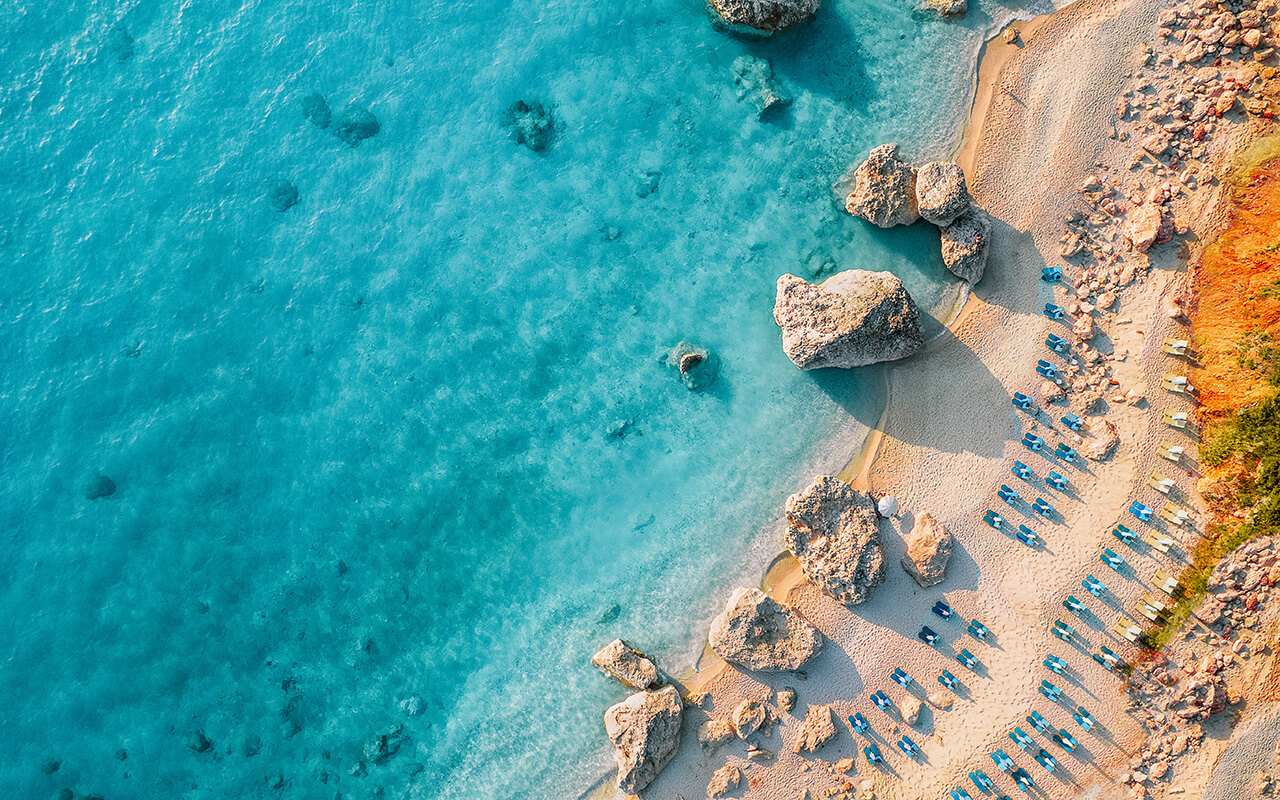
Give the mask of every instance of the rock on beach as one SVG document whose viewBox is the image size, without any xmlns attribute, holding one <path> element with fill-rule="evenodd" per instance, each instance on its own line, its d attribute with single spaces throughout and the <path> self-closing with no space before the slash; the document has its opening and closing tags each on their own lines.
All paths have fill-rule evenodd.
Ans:
<svg viewBox="0 0 1280 800">
<path fill-rule="evenodd" d="M 920 350 L 925 345 L 919 310 L 900 280 L 890 273 L 847 269 L 816 285 L 788 273 L 778 278 L 774 318 L 782 330 L 783 348 L 789 358 L 802 370 L 828 367 L 849 368 L 904 358 Z"/>
<path fill-rule="evenodd" d="M 902 568 L 922 587 L 928 587 L 941 583 L 945 576 L 945 569 L 952 551 L 953 540 L 948 528 L 926 512 L 916 517 L 911 533 L 906 538 L 906 552 L 901 561 Z"/>
<path fill-rule="evenodd" d="M 779 603 L 755 588 L 740 588 L 733 593 L 724 611 L 713 620 L 709 634 L 709 645 L 725 661 L 752 670 L 765 672 L 797 670 L 821 651 L 823 644 L 822 634 L 792 607 Z"/>
<path fill-rule="evenodd" d="M 897 144 L 891 143 L 875 147 L 855 172 L 855 187 L 846 200 L 846 210 L 882 228 L 915 223 L 920 216 L 917 206 L 916 187 L 917 178 L 915 169 L 899 158 Z"/>
<path fill-rule="evenodd" d="M 836 731 L 830 706 L 819 705 L 810 707 L 800 728 L 798 738 L 793 746 L 794 753 L 811 753 L 817 751 L 835 737 Z"/>
<path fill-rule="evenodd" d="M 951 225 L 959 215 L 968 210 L 972 202 L 962 169 L 954 162 L 930 162 L 917 169 L 915 186 L 917 205 L 920 216 L 927 221 L 940 227 Z"/>
<path fill-rule="evenodd" d="M 984 274 L 989 255 L 991 226 L 989 217 L 986 212 L 975 206 L 971 206 L 955 218 L 951 224 L 941 228 L 942 255 L 944 263 L 951 272 L 971 284 L 977 284 Z"/>
<path fill-rule="evenodd" d="M 642 689 L 651 687 L 658 682 L 659 676 L 656 665 L 640 652 L 628 646 L 620 639 L 615 639 L 591 657 L 591 662 L 606 674 L 616 679 L 628 687 Z"/>
<path fill-rule="evenodd" d="M 865 602 L 885 577 L 885 562 L 874 504 L 869 495 L 856 491 L 844 482 L 830 476 L 818 476 L 808 488 L 789 497 L 785 509 L 788 526 L 784 535 L 786 547 L 798 561 L 805 576 L 827 594 L 848 606 Z"/>
<path fill-rule="evenodd" d="M 642 691 L 611 707 L 605 712 L 604 721 L 607 735 L 614 744 L 618 768 L 617 787 L 633 795 L 648 785 L 673 757 L 679 745 L 681 716 L 683 708 L 678 691 L 669 685 L 655 691 Z"/>
</svg>

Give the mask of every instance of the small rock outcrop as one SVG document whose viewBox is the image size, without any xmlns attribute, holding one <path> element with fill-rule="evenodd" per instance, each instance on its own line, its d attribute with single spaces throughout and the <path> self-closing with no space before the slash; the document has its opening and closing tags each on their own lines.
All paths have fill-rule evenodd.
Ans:
<svg viewBox="0 0 1280 800">
<path fill-rule="evenodd" d="M 793 746 L 794 753 L 813 753 L 829 742 L 836 734 L 836 729 L 830 707 L 823 705 L 810 707 L 802 724 L 799 731 L 799 736 Z"/>
<path fill-rule="evenodd" d="M 945 570 L 952 551 L 953 539 L 947 527 L 927 513 L 923 513 L 915 518 L 915 522 L 910 534 L 906 538 L 906 552 L 901 561 L 902 568 L 922 587 L 928 587 L 941 583 L 945 576 Z"/>
<path fill-rule="evenodd" d="M 668 365 L 677 368 L 681 380 L 690 391 L 699 391 L 709 386 L 714 382 L 718 372 L 718 366 L 712 354 L 706 349 L 685 341 L 681 341 L 666 353 L 665 361 Z"/>
<path fill-rule="evenodd" d="M 968 210 L 972 202 L 962 169 L 954 162 L 931 162 L 917 169 L 915 187 L 918 211 L 922 218 L 939 227 L 951 225 L 959 215 Z"/>
<path fill-rule="evenodd" d="M 967 12 L 968 6 L 968 0 L 925 0 L 924 8 L 934 11 L 944 17 L 958 17 L 963 15 Z"/>
<path fill-rule="evenodd" d="M 755 109 L 757 119 L 761 120 L 780 112 L 792 103 L 792 99 L 785 91 L 777 80 L 770 64 L 767 60 L 744 54 L 734 60 L 732 67 L 739 100 L 751 102 Z"/>
<path fill-rule="evenodd" d="M 606 733 L 614 745 L 618 770 L 617 787 L 633 795 L 649 784 L 674 756 L 679 744 L 681 719 L 683 707 L 677 690 L 669 685 L 655 691 L 642 691 L 609 708 L 604 715 Z"/>
<path fill-rule="evenodd" d="M 734 764 L 726 763 L 714 772 L 707 786 L 707 797 L 712 798 L 721 797 L 738 788 L 742 778 L 741 769 Z"/>
<path fill-rule="evenodd" d="M 724 611 L 713 620 L 709 635 L 709 644 L 717 654 L 728 662 L 756 671 L 794 671 L 822 650 L 823 640 L 821 633 L 790 606 L 779 603 L 755 588 L 739 588 L 731 597 Z"/>
<path fill-rule="evenodd" d="M 748 699 L 740 702 L 734 709 L 731 716 L 735 733 L 741 739 L 745 739 L 765 725 L 769 717 L 769 709 L 762 700 L 754 699 Z"/>
<path fill-rule="evenodd" d="M 782 330 L 783 348 L 790 359 L 802 370 L 828 367 L 849 368 L 904 358 L 920 350 L 924 343 L 919 310 L 900 280 L 890 273 L 848 269 L 835 275 L 818 285 L 810 284 L 797 276 L 785 274 L 778 279 L 774 318 Z"/>
<path fill-rule="evenodd" d="M 275 211 L 283 213 L 298 203 L 299 199 L 299 193 L 296 187 L 290 181 L 283 179 L 276 179 L 268 188 L 268 199 L 271 206 Z"/>
<path fill-rule="evenodd" d="M 991 223 L 986 212 L 971 204 L 969 208 L 957 217 L 951 224 L 941 228 L 941 247 L 944 264 L 954 274 L 972 284 L 978 283 L 984 274 L 989 256 Z"/>
<path fill-rule="evenodd" d="M 554 120 L 551 112 L 540 103 L 521 100 L 510 105 L 504 114 L 503 124 L 509 128 L 516 143 L 526 146 L 533 152 L 543 152 L 549 147 L 555 135 Z"/>
<path fill-rule="evenodd" d="M 334 124 L 333 133 L 339 139 L 353 148 L 357 147 L 361 142 L 379 133 L 381 129 L 380 123 L 369 110 L 355 103 L 349 103 L 343 110 Z"/>
<path fill-rule="evenodd" d="M 1093 437 L 1084 444 L 1081 449 L 1086 457 L 1094 461 L 1103 461 L 1110 458 L 1115 452 L 1120 440 L 1116 426 L 1108 420 L 1102 419 L 1090 422 L 1088 428 Z"/>
<path fill-rule="evenodd" d="M 915 725 L 919 720 L 919 716 L 923 707 L 922 701 L 916 695 L 908 694 L 899 706 L 904 720 L 909 725 Z"/>
<path fill-rule="evenodd" d="M 750 31 L 768 34 L 781 31 L 808 20 L 819 10 L 820 0 L 711 0 L 715 9 L 729 25 L 750 29 Z"/>
<path fill-rule="evenodd" d="M 725 744 L 734 738 L 735 733 L 733 727 L 726 721 L 712 718 L 705 721 L 699 726 L 698 735 L 699 744 L 704 753 L 708 755 L 712 754 Z"/>
<path fill-rule="evenodd" d="M 898 158 L 896 144 L 891 143 L 876 147 L 856 170 L 854 191 L 846 198 L 846 210 L 882 228 L 911 224 L 919 219 L 916 196 L 916 172 L 910 165 Z"/>
<path fill-rule="evenodd" d="M 1172 219 L 1166 214 L 1162 205 L 1154 202 L 1148 202 L 1130 209 L 1122 228 L 1122 232 L 1133 248 L 1141 252 L 1147 252 L 1154 244 L 1168 242 L 1174 234 L 1174 225 Z"/>
<path fill-rule="evenodd" d="M 659 675 L 656 665 L 643 654 L 627 645 L 620 639 L 615 639 L 591 657 L 591 662 L 605 673 L 631 688 L 643 689 L 651 687 L 658 683 Z"/>
<path fill-rule="evenodd" d="M 794 688 L 788 687 L 782 687 L 777 690 L 776 695 L 776 701 L 780 711 L 784 713 L 788 713 L 793 710 L 797 701 L 797 694 Z"/>
<path fill-rule="evenodd" d="M 786 546 L 799 563 L 806 577 L 827 594 L 848 606 L 866 601 L 885 576 L 885 562 L 874 503 L 867 494 L 858 492 L 842 481 L 828 476 L 818 476 L 811 485 L 801 492 L 790 496 L 786 502 L 785 511 L 788 524 L 784 537 Z"/>
</svg>

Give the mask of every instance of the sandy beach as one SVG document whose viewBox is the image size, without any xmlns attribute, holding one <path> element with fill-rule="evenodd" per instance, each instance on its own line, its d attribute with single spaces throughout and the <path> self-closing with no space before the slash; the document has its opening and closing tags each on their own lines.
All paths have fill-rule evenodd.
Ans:
<svg viewBox="0 0 1280 800">
<path fill-rule="evenodd" d="M 966 137 L 957 153 L 975 199 L 994 219 L 989 268 L 952 326 L 919 354 L 888 369 L 890 404 L 864 452 L 840 476 L 858 488 L 895 494 L 903 511 L 880 525 L 889 574 L 872 599 L 850 610 L 808 584 L 791 558 L 776 561 L 762 588 L 798 609 L 828 637 L 826 648 L 801 674 L 747 674 L 707 656 L 687 686 L 709 698 L 687 711 L 686 738 L 676 757 L 642 796 L 656 798 L 703 798 L 712 772 L 729 762 L 742 769 L 743 782 L 725 796 L 774 800 L 827 797 L 936 798 L 963 784 L 977 797 L 968 775 L 977 768 L 996 778 L 998 793 L 1016 794 L 1012 781 L 994 768 L 989 753 L 1001 747 L 1033 775 L 1040 797 L 1122 797 L 1131 791 L 1119 781 L 1149 734 L 1129 709 L 1122 678 L 1095 663 L 1090 654 L 1103 645 L 1134 661 L 1140 653 L 1109 629 L 1153 589 L 1155 571 L 1179 572 L 1200 533 L 1193 459 L 1172 467 L 1156 454 L 1161 442 L 1195 443 L 1162 424 L 1165 412 L 1195 412 L 1188 397 L 1161 391 L 1161 376 L 1178 365 L 1162 350 L 1166 336 L 1186 336 L 1186 326 L 1167 311 L 1188 290 L 1187 253 L 1218 221 L 1216 182 L 1187 180 L 1169 204 L 1184 236 L 1142 254 L 1127 247 L 1101 200 L 1082 197 L 1081 185 L 1092 175 L 1123 199 L 1140 178 L 1144 192 L 1178 174 L 1171 165 L 1134 163 L 1134 142 L 1117 133 L 1117 99 L 1132 90 L 1154 41 L 1162 0 L 1082 0 L 1054 14 L 1014 25 L 1021 37 L 1013 43 L 996 39 L 986 49 Z M 1113 457 L 1066 464 L 1031 453 L 1019 443 L 1024 432 L 1082 449 L 1089 439 L 1056 420 L 1070 409 L 1063 401 L 1034 417 L 1011 407 L 1015 391 L 1038 397 L 1042 379 L 1032 371 L 1049 333 L 1071 335 L 1071 321 L 1053 322 L 1040 313 L 1045 301 L 1069 305 L 1077 299 L 1070 288 L 1040 282 L 1041 267 L 1064 265 L 1061 240 L 1072 217 L 1093 228 L 1116 266 L 1133 265 L 1138 277 L 1109 309 L 1085 307 L 1099 330 L 1092 342 L 1106 371 L 1105 400 L 1090 418 L 1115 424 L 1121 442 Z M 1194 517 L 1186 527 L 1158 526 L 1174 542 L 1168 554 L 1151 547 L 1121 550 L 1111 533 L 1135 498 L 1153 502 L 1145 482 L 1157 467 L 1170 476 Z M 794 687 L 800 702 L 765 734 L 750 739 L 768 754 L 747 758 L 747 743 L 735 740 L 711 755 L 700 750 L 694 733 L 707 718 L 725 718 L 743 698 L 775 703 L 776 691 Z M 943 584 L 923 590 L 898 565 L 914 518 L 925 511 L 947 525 L 957 541 Z M 1056 468 L 1071 480 L 1066 494 L 1029 488 L 1052 501 L 1057 511 L 1047 520 L 1008 507 L 995 496 L 1017 458 L 1041 475 Z M 1059 768 L 1050 775 L 1010 741 L 1008 731 L 1039 711 L 1053 727 L 1075 730 L 1082 747 L 1069 756 L 1056 749 Z M 836 738 L 811 757 L 791 752 L 800 722 L 814 704 L 830 705 L 839 721 Z M 1199 161 L 1202 177 L 1222 167 L 1249 134 L 1246 124 L 1223 130 Z M 898 704 L 908 692 L 928 701 L 914 727 L 877 709 L 867 696 L 882 689 Z M 1037 529 L 1045 543 L 1035 550 L 981 522 L 985 508 Z M 964 635 L 964 621 L 941 622 L 929 609 L 942 598 L 963 618 L 982 620 L 994 634 L 984 643 Z M 1099 721 L 1096 730 L 1083 734 L 1069 712 L 1082 705 Z M 874 733 L 865 740 L 844 722 L 857 711 L 871 721 Z M 922 756 L 909 759 L 892 746 L 904 732 L 921 746 Z M 935 650 L 915 639 L 922 624 L 936 628 L 945 642 Z M 867 740 L 877 743 L 889 762 L 878 769 L 861 756 Z M 1122 552 L 1128 566 L 1113 572 L 1098 557 L 1108 546 Z M 1042 678 L 1052 678 L 1067 696 L 1056 704 L 1038 692 Z M 1109 587 L 1101 599 L 1091 598 L 1080 586 L 1093 573 Z M 1089 599 L 1089 613 L 1074 617 L 1061 604 L 1070 595 Z M 1049 632 L 1059 618 L 1076 628 L 1076 642 L 1063 642 Z M 1069 665 L 1065 676 L 1053 676 L 1040 663 L 1051 652 Z M 962 689 L 944 692 L 935 677 L 945 668 L 959 676 Z M 953 655 L 966 647 L 982 662 L 976 673 L 960 666 Z M 1188 786 L 1202 785 L 1212 769 L 1187 767 Z M 907 690 L 889 680 L 895 666 L 917 679 Z M 1185 791 L 1175 771 L 1159 790 Z M 1143 120 L 1135 121 L 1132 137 L 1143 135 Z"/>
</svg>

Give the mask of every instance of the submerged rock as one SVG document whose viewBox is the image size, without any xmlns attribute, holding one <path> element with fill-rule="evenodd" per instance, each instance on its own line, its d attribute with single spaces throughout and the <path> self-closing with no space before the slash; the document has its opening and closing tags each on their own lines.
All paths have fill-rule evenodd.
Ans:
<svg viewBox="0 0 1280 800">
<path fill-rule="evenodd" d="M 313 93 L 303 97 L 301 101 L 302 112 L 305 119 L 309 120 L 312 124 L 321 129 L 327 129 L 330 125 L 332 113 L 324 97 L 318 93 Z"/>
<path fill-rule="evenodd" d="M 617 787 L 632 795 L 647 787 L 673 757 L 679 745 L 683 707 L 677 690 L 669 685 L 654 691 L 642 691 L 609 708 L 604 715 L 605 731 L 615 748 L 615 757 L 618 767 Z"/>
<path fill-rule="evenodd" d="M 117 61 L 122 63 L 131 59 L 135 51 L 133 37 L 123 25 L 116 23 L 110 30 L 107 44 L 108 50 Z"/>
<path fill-rule="evenodd" d="M 968 4 L 967 0 L 925 0 L 924 7 L 929 10 L 935 11 L 944 17 L 958 17 L 963 15 L 967 12 Z"/>
<path fill-rule="evenodd" d="M 334 126 L 333 132 L 339 139 L 353 148 L 358 146 L 362 141 L 379 133 L 381 126 L 372 113 L 365 108 L 354 103 L 349 103 L 339 116 Z"/>
<path fill-rule="evenodd" d="M 713 6 L 724 20 L 734 26 L 742 26 L 756 32 L 771 33 L 780 31 L 810 19 L 817 12 L 821 0 L 712 0 Z"/>
<path fill-rule="evenodd" d="M 827 367 L 850 368 L 907 357 L 924 347 L 919 310 L 899 279 L 890 273 L 848 269 L 835 275 L 818 285 L 813 285 L 794 275 L 785 274 L 778 279 L 774 318 L 782 330 L 783 349 L 801 370 Z"/>
<path fill-rule="evenodd" d="M 973 285 L 979 282 L 984 274 L 989 254 L 991 225 L 987 213 L 978 207 L 971 205 L 948 226 L 941 228 L 941 245 L 944 264 L 954 274 Z"/>
<path fill-rule="evenodd" d="M 642 689 L 651 687 L 658 682 L 659 676 L 657 668 L 653 662 L 638 651 L 628 646 L 620 639 L 615 639 L 591 657 L 591 662 L 607 674 L 629 687 Z"/>
<path fill-rule="evenodd" d="M 784 535 L 786 547 L 798 561 L 805 576 L 827 594 L 849 607 L 868 600 L 875 587 L 885 579 L 885 562 L 874 504 L 869 495 L 856 491 L 844 482 L 830 476 L 818 476 L 808 488 L 787 498 L 785 510 L 788 526 Z"/>
<path fill-rule="evenodd" d="M 882 228 L 913 224 L 919 217 L 916 195 L 916 172 L 911 166 L 898 158 L 896 144 L 890 143 L 875 147 L 855 172 L 855 187 L 846 200 L 846 210 Z"/>
<path fill-rule="evenodd" d="M 397 724 L 392 726 L 387 732 L 372 734 L 365 742 L 363 746 L 363 755 L 367 761 L 376 764 L 384 763 L 397 754 L 407 739 L 403 726 Z"/>
<path fill-rule="evenodd" d="M 906 552 L 901 561 L 902 568 L 922 587 L 928 587 L 941 583 L 945 576 L 945 569 L 952 551 L 953 540 L 948 528 L 926 512 L 916 517 L 911 533 L 906 538 Z"/>
<path fill-rule="evenodd" d="M 813 753 L 829 742 L 837 734 L 831 711 L 830 706 L 810 706 L 799 731 L 799 736 L 792 748 L 795 753 Z"/>
<path fill-rule="evenodd" d="M 105 475 L 99 474 L 89 480 L 85 488 L 85 497 L 89 500 L 95 500 L 102 499 L 113 496 L 117 490 L 117 485 L 111 478 Z"/>
<path fill-rule="evenodd" d="M 270 186 L 268 192 L 268 198 L 272 208 L 278 212 L 284 212 L 298 203 L 299 195 L 297 188 L 289 180 L 277 179 Z"/>
<path fill-rule="evenodd" d="M 186 738 L 186 745 L 192 752 L 199 753 L 205 753 L 213 750 L 213 742 L 199 729 L 188 734 Z"/>
<path fill-rule="evenodd" d="M 677 368 L 682 382 L 693 392 L 706 388 L 714 382 L 718 372 L 718 366 L 715 359 L 709 351 L 691 343 L 683 341 L 667 352 L 665 360 L 668 365 Z"/>
<path fill-rule="evenodd" d="M 821 633 L 792 607 L 779 603 L 755 588 L 740 588 L 733 593 L 724 611 L 713 620 L 709 634 L 709 645 L 724 661 L 757 671 L 795 671 L 822 650 L 823 641 Z"/>
<path fill-rule="evenodd" d="M 923 219 L 937 226 L 944 227 L 953 223 L 957 217 L 969 208 L 972 202 L 962 170 L 956 162 L 930 162 L 917 170 L 915 188 L 918 212 Z"/>
<path fill-rule="evenodd" d="M 755 106 L 757 119 L 763 119 L 781 111 L 791 104 L 792 99 L 782 88 L 776 79 L 771 64 L 766 60 L 745 54 L 735 59 L 732 66 L 739 100 L 748 100 Z"/>
<path fill-rule="evenodd" d="M 534 152 L 543 152 L 551 143 L 555 134 L 553 117 L 550 111 L 540 103 L 521 100 L 510 105 L 504 114 L 504 125 L 510 128 L 514 139 L 518 144 L 524 145 Z"/>
</svg>

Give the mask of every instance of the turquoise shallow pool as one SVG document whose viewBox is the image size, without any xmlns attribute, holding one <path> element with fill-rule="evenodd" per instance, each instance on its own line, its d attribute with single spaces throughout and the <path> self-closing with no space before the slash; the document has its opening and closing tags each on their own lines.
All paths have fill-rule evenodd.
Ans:
<svg viewBox="0 0 1280 800">
<path fill-rule="evenodd" d="M 770 312 L 777 275 L 859 267 L 898 272 L 923 306 L 944 314 L 953 290 L 929 226 L 880 232 L 841 212 L 840 178 L 873 144 L 896 139 L 914 160 L 944 155 L 956 141 L 983 32 L 1009 11 L 986 3 L 957 25 L 913 13 L 907 3 L 831 2 L 811 26 L 771 43 L 749 43 L 715 30 L 701 3 L 472 3 L 159 2 L 39 4 L 23 0 L 0 7 L 1 254 L 9 268 L 0 295 L 0 413 L 6 433 L 0 453 L 0 789 L 9 797 L 279 797 L 566 798 L 586 787 L 610 765 L 599 717 L 623 693 L 586 663 L 596 647 L 621 634 L 677 672 L 695 657 L 706 621 L 735 582 L 753 581 L 778 546 L 773 526 L 783 499 L 817 469 L 837 469 L 880 410 L 880 373 L 802 374 L 783 357 Z M 730 65 L 744 52 L 769 59 L 795 104 L 765 124 L 737 97 Z M 354 149 L 303 117 L 302 98 L 320 92 L 337 115 L 351 101 L 374 113 L 382 129 Z M 682 338 L 711 348 L 721 363 L 717 384 L 691 394 L 660 355 Z M 503 113 L 516 100 L 544 103 L 555 117 L 555 139 L 542 155 L 514 143 Z M 280 179 L 297 187 L 298 205 L 277 212 L 271 198 Z"/>
</svg>

